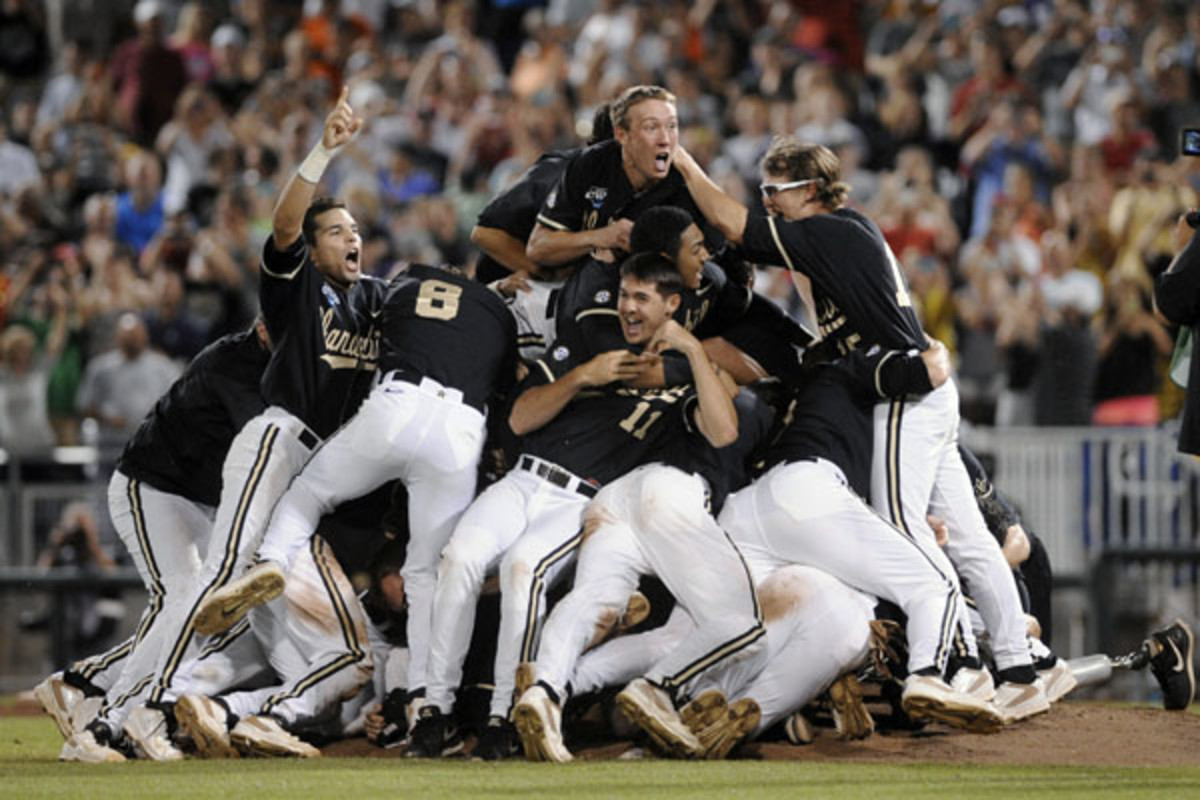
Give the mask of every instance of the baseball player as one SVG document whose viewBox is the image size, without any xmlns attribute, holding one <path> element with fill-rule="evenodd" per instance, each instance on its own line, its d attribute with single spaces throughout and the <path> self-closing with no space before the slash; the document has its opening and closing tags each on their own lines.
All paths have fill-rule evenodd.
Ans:
<svg viewBox="0 0 1200 800">
<path fill-rule="evenodd" d="M 777 569 L 758 582 L 756 589 L 763 614 L 765 653 L 762 663 L 744 661 L 733 664 L 719 682 L 721 688 L 706 691 L 680 712 L 700 743 L 704 758 L 722 758 L 741 741 L 753 739 L 813 701 L 845 674 L 860 667 L 870 651 L 876 599 L 811 566 L 791 565 Z M 678 607 L 666 624 L 653 630 L 618 638 L 583 656 L 572 675 L 572 688 L 580 695 L 623 683 L 644 672 L 654 661 L 698 632 L 695 623 Z M 866 736 L 874 726 L 869 716 L 859 721 L 852 735 L 846 700 L 837 700 L 838 692 L 830 691 L 840 735 Z M 698 720 L 696 711 L 701 711 L 708 719 Z M 711 703 L 715 690 L 718 702 Z"/>
<path fill-rule="evenodd" d="M 283 189 L 272 218 L 273 231 L 263 248 L 258 298 L 274 350 L 262 377 L 261 392 L 268 408 L 245 424 L 233 441 L 223 467 L 221 498 L 200 579 L 161 654 L 147 702 L 160 703 L 172 699 L 171 684 L 196 633 L 206 632 L 198 614 L 205 597 L 235 577 L 251 558 L 277 500 L 323 439 L 337 429 L 352 412 L 366 388 L 366 376 L 374 370 L 379 344 L 373 318 L 382 298 L 383 282 L 360 275 L 359 265 L 362 243 L 355 220 L 340 203 L 330 198 L 313 199 L 315 187 L 329 161 L 362 126 L 362 119 L 354 114 L 344 91 L 325 121 L 322 138 Z"/>
<path fill-rule="evenodd" d="M 898 264 L 876 224 L 844 205 L 849 187 L 840 181 L 840 165 L 834 153 L 818 145 L 803 145 L 788 137 L 777 137 L 762 160 L 764 204 L 771 216 L 750 215 L 746 208 L 720 190 L 684 150 L 675 160 L 704 214 L 755 262 L 780 264 L 809 281 L 821 335 L 834 355 L 844 355 L 860 347 L 879 346 L 892 351 L 921 351 L 927 346 Z M 952 380 L 924 395 L 884 398 L 874 409 L 875 428 L 871 499 L 876 508 L 905 533 L 933 544 L 934 537 L 926 519 L 927 510 L 946 521 L 951 533 L 945 551 L 971 589 L 991 636 L 1001 684 L 998 691 L 975 659 L 956 675 L 960 687 L 994 700 L 1008 719 L 1019 719 L 1049 708 L 1026 646 L 1024 617 L 1012 576 L 974 501 L 966 472 L 956 448 L 959 413 L 957 391 Z"/>
<path fill-rule="evenodd" d="M 701 218 L 672 160 L 679 134 L 674 95 L 659 86 L 632 86 L 611 103 L 610 111 L 615 139 L 588 147 L 569 164 L 556 186 L 546 198 L 526 247 L 526 255 L 541 267 L 560 266 L 606 251 L 618 259 L 630 251 L 629 239 L 634 221 L 647 209 L 663 205 L 675 205 L 690 211 L 695 219 Z"/>
<path fill-rule="evenodd" d="M 478 462 L 486 436 L 485 415 L 492 394 L 506 391 L 515 378 L 515 323 L 500 299 L 485 286 L 456 271 L 414 264 L 391 281 L 382 310 L 382 345 L 378 383 L 355 416 L 320 448 L 279 502 L 259 552 L 261 563 L 211 597 L 202 614 L 211 614 L 212 631 L 232 625 L 250 606 L 269 600 L 282 589 L 284 572 L 315 530 L 321 515 L 396 478 L 407 487 L 409 542 L 402 574 L 408 606 L 407 636 L 410 653 L 408 684 L 409 692 L 421 692 L 426 685 L 432 606 L 439 558 L 460 515 L 474 497 Z"/>
<path fill-rule="evenodd" d="M 121 722 L 140 731 L 158 728 L 162 713 L 148 708 L 129 720 L 119 714 L 154 675 L 155 664 L 180 606 L 199 580 L 202 553 L 207 547 L 221 490 L 222 464 L 237 431 L 264 408 L 258 384 L 270 354 L 265 325 L 259 319 L 251 330 L 221 338 L 203 350 L 159 400 L 126 445 L 109 484 L 108 501 L 112 522 L 145 584 L 149 601 L 132 638 L 105 654 L 82 661 L 62 675 L 50 676 L 34 692 L 67 740 L 60 757 L 64 760 L 107 761 L 125 760 L 112 745 L 121 732 Z M 80 686 L 93 695 L 100 686 L 104 701 L 86 721 L 72 714 L 72 706 L 82 700 Z M 143 756 L 179 757 L 165 742 L 148 734 L 138 737 L 156 750 Z M 76 731 L 72 716 L 88 726 Z"/>
<path fill-rule="evenodd" d="M 740 555 L 711 515 L 710 507 L 720 508 L 725 480 L 738 485 L 746 457 L 768 434 L 773 414 L 749 391 L 740 392 L 735 407 L 704 353 L 702 344 L 674 320 L 667 320 L 653 340 L 687 353 L 696 373 L 698 419 L 706 399 L 717 407 L 715 417 L 737 430 L 737 440 L 723 443 L 700 423 L 701 438 L 679 428 L 678 454 L 637 468 L 601 489 L 585 514 L 585 531 L 572 591 L 555 606 L 546 623 L 532 677 L 537 682 L 523 693 L 513 712 L 528 757 L 532 760 L 569 761 L 572 755 L 563 747 L 559 721 L 573 671 L 594 627 L 606 616 L 618 614 L 643 573 L 659 577 L 695 623 L 695 633 L 652 664 L 617 699 L 655 739 L 669 744 L 669 752 L 685 756 L 699 755 L 700 744 L 677 716 L 676 707 L 692 695 L 697 682 L 735 662 L 760 664 L 762 628 L 757 598 Z M 626 305 L 628 279 L 622 281 L 622 307 Z"/>
<path fill-rule="evenodd" d="M 526 255 L 526 246 L 537 222 L 538 212 L 570 163 L 582 152 L 583 147 L 546 152 L 511 185 L 494 197 L 480 213 L 470 236 L 472 243 L 479 247 L 481 254 L 476 266 L 476 278 L 483 282 L 491 283 L 521 271 L 530 278 L 562 280 L 557 270 L 544 271 Z M 613 139 L 613 133 L 609 103 L 602 103 L 593 115 L 592 132 L 585 146 L 590 146 Z"/>
<path fill-rule="evenodd" d="M 176 681 L 175 688 L 180 696 L 174 707 L 175 720 L 205 758 L 227 758 L 236 754 L 314 757 L 320 752 L 293 734 L 300 732 L 341 732 L 347 720 L 353 719 L 377 694 L 364 691 L 370 684 L 377 655 L 386 655 L 387 646 L 378 635 L 370 636 L 368 619 L 362 605 L 328 545 L 320 536 L 312 537 L 293 562 L 282 599 L 249 611 L 251 633 L 238 637 L 237 644 L 205 654 Z M 223 693 L 264 672 L 272 677 L 264 688 Z"/>
<path fill-rule="evenodd" d="M 729 282 L 721 268 L 711 261 L 702 233 L 688 212 L 675 206 L 660 206 L 643 211 L 631 230 L 630 247 L 634 253 L 658 253 L 675 264 L 685 288 L 674 319 L 693 333 L 707 319 L 736 320 L 748 309 L 752 292 L 745 286 Z M 624 346 L 617 308 L 620 274 L 613 264 L 591 259 L 566 281 L 559 294 L 555 317 L 556 341 L 586 356 Z M 663 359 L 661 370 L 652 370 L 641 385 L 678 385 L 690 382 L 687 359 L 673 353 Z"/>
<path fill-rule="evenodd" d="M 473 609 L 487 573 L 498 566 L 501 586 L 501 616 L 486 744 L 481 755 L 515 755 L 516 735 L 508 719 L 518 663 L 534 660 L 538 627 L 544 614 L 544 593 L 574 561 L 583 509 L 599 488 L 653 456 L 682 416 L 687 387 L 651 391 L 610 385 L 635 377 L 658 357 L 622 348 L 580 361 L 567 346 L 554 345 L 545 359 L 536 363 L 521 388 L 509 419 L 513 432 L 525 437 L 516 468 L 481 494 L 464 515 L 444 552 L 438 576 L 428 694 L 413 732 L 410 754 L 429 757 L 453 748 L 456 734 L 449 717 L 474 622 Z M 677 272 L 659 256 L 648 255 L 631 258 L 622 267 L 623 272 L 659 276 L 665 266 L 669 277 L 656 277 L 664 308 L 674 309 L 681 288 Z M 632 306 L 626 323 L 627 347 L 641 351 L 654 334 L 649 318 Z"/>
</svg>

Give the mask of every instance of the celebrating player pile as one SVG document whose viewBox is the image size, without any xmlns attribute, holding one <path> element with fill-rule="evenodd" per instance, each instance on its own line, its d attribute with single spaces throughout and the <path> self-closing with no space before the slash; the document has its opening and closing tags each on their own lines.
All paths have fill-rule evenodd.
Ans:
<svg viewBox="0 0 1200 800">
<path fill-rule="evenodd" d="M 261 262 L 261 328 L 211 345 L 162 399 L 127 448 L 109 490 L 111 513 L 152 598 L 132 640 L 45 680 L 36 693 L 66 737 L 63 760 L 180 759 L 183 739 L 201 756 L 320 755 L 309 741 L 365 731 L 382 744 L 403 743 L 410 757 L 440 757 L 468 750 L 475 757 L 570 761 L 574 720 L 595 701 L 617 708 L 664 757 L 723 758 L 744 741 L 778 732 L 797 744 L 812 739 L 809 709 L 826 697 L 840 737 L 867 737 L 875 728 L 858 679 L 870 675 L 910 725 L 931 723 L 984 733 L 1046 711 L 1076 684 L 1070 669 L 1040 641 L 1017 583 L 1049 580 L 1030 537 L 957 443 L 958 397 L 945 347 L 923 333 L 895 258 L 874 222 L 848 208 L 837 156 L 825 148 L 778 137 L 761 161 L 764 215 L 753 213 L 721 190 L 679 144 L 675 98 L 662 87 L 635 86 L 611 102 L 614 138 L 556 155 L 486 210 L 474 239 L 515 275 L 489 287 L 454 268 L 398 264 L 387 281 L 360 275 L 361 240 L 354 218 L 337 200 L 313 197 L 326 166 L 365 124 L 341 93 L 315 148 L 281 192 Z M 368 615 L 319 530 L 341 504 L 393 482 L 405 488 L 407 541 L 396 564 L 374 570 L 378 614 Z M 1135 664 L 1152 666 L 1173 709 L 1188 706 L 1194 695 L 1192 631 L 1180 623 L 1153 634 Z M 749 262 L 788 270 L 820 327 L 814 338 L 749 289 Z M 642 628 L 628 633 L 630 609 L 647 610 L 639 589 L 657 586 L 658 603 Z M 499 585 L 499 621 L 476 612 Z M 483 712 L 472 702 L 477 685 L 491 688 Z"/>
</svg>

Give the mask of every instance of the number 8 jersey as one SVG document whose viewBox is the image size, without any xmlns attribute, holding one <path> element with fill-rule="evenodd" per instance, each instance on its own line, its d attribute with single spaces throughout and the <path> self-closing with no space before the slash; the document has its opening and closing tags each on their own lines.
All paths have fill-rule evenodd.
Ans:
<svg viewBox="0 0 1200 800">
<path fill-rule="evenodd" d="M 502 300 L 485 286 L 453 271 L 413 263 L 390 282 L 383 307 L 381 327 L 382 335 L 379 369 L 383 375 L 396 369 L 411 377 L 426 377 L 462 392 L 466 403 L 482 410 L 493 390 L 509 387 L 515 374 L 516 352 L 516 326 L 514 318 Z"/>
</svg>

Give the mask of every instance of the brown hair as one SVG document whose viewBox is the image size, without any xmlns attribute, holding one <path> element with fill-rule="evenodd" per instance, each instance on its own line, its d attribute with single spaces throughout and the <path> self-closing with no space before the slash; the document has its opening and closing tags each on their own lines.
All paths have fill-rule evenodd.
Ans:
<svg viewBox="0 0 1200 800">
<path fill-rule="evenodd" d="M 654 85 L 635 85 L 622 92 L 610 105 L 609 111 L 613 127 L 629 131 L 629 112 L 632 107 L 646 100 L 660 100 L 676 106 L 676 98 L 671 92 L 662 87 Z"/>
<path fill-rule="evenodd" d="M 832 210 L 844 205 L 851 188 L 849 184 L 841 180 L 840 161 L 835 153 L 823 145 L 801 142 L 790 136 L 775 136 L 762 159 L 761 166 L 764 173 L 786 176 L 788 181 L 814 179 L 818 181 L 816 200 Z"/>
</svg>

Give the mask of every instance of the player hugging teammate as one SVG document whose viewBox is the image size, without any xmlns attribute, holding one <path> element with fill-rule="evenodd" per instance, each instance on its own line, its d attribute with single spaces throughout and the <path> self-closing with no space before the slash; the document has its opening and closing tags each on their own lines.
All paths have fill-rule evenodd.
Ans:
<svg viewBox="0 0 1200 800">
<path fill-rule="evenodd" d="M 363 125 L 343 94 L 326 120 L 322 140 L 282 191 L 262 258 L 262 329 L 205 350 L 152 413 L 125 453 L 110 491 L 111 514 L 146 581 L 152 602 L 131 641 L 46 679 L 36 693 L 65 736 L 64 760 L 180 759 L 182 741 L 201 755 L 320 755 L 310 742 L 363 731 L 381 744 L 404 744 L 408 755 L 571 761 L 575 715 L 604 697 L 666 757 L 722 758 L 744 741 L 778 731 L 797 743 L 812 739 L 809 708 L 824 697 L 840 737 L 868 736 L 876 724 L 863 703 L 859 674 L 884 675 L 908 724 L 937 723 L 984 733 L 1046 711 L 1076 684 L 1071 669 L 1039 640 L 1028 599 L 1041 596 L 1049 570 L 1012 571 L 1028 558 L 1025 532 L 957 447 L 958 399 L 945 347 L 923 333 L 896 260 L 874 222 L 848 208 L 837 156 L 825 148 L 779 137 L 762 159 L 762 216 L 725 194 L 679 144 L 675 97 L 659 86 L 633 86 L 611 102 L 612 137 L 543 160 L 482 214 L 472 240 L 511 275 L 487 286 L 451 269 L 406 264 L 387 282 L 359 275 L 360 238 L 355 220 L 337 201 L 313 198 L 325 166 Z M 404 486 L 407 540 L 374 575 L 375 614 L 368 614 L 318 530 L 322 516 L 386 483 Z M 1194 694 L 1192 631 L 1179 623 L 1153 635 L 1134 661 L 1152 666 L 1172 709 L 1189 705 Z M 789 270 L 820 329 L 816 338 L 751 291 L 752 264 Z M 658 603 L 643 628 L 627 632 L 647 611 L 645 588 Z M 496 448 L 506 455 L 481 471 L 482 454 Z M 499 584 L 499 621 L 487 610 Z"/>
</svg>

